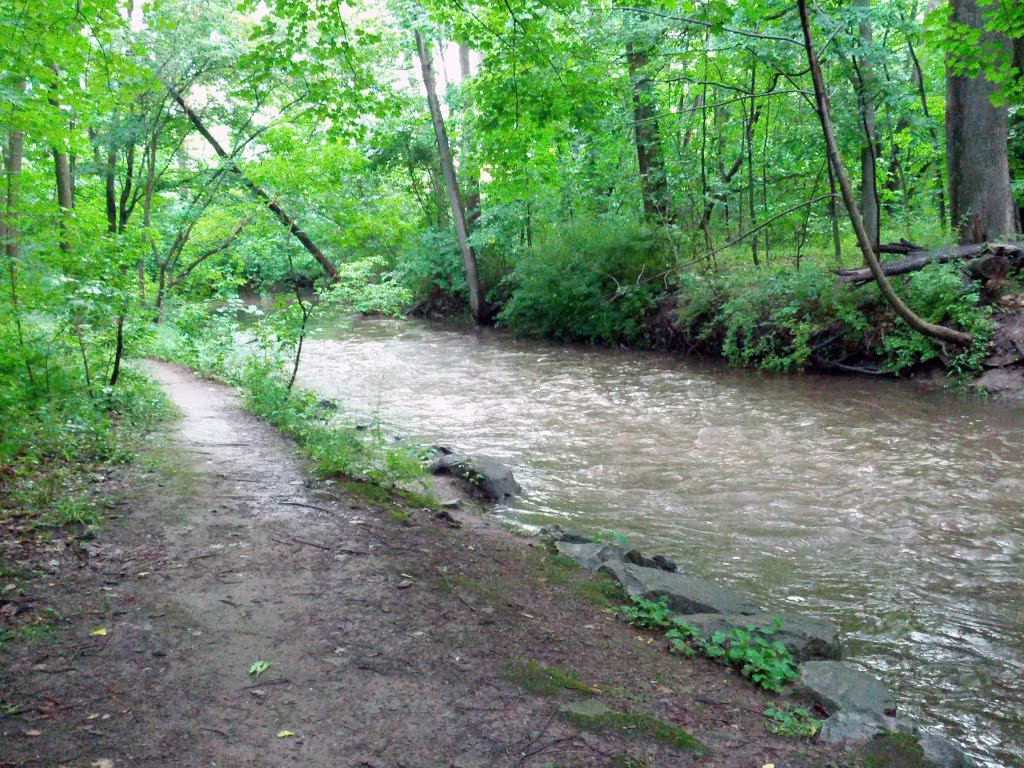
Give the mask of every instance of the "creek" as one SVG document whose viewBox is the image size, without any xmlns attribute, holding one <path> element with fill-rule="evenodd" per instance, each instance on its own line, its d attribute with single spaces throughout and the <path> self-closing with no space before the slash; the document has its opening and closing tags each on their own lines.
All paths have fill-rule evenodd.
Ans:
<svg viewBox="0 0 1024 768">
<path fill-rule="evenodd" d="M 602 529 L 626 534 L 631 545 L 673 556 L 684 569 L 746 591 L 771 608 L 829 616 L 842 627 L 846 656 L 884 679 L 896 692 L 902 712 L 937 726 L 986 766 L 1024 766 L 1024 466 L 1024 408 L 924 390 L 905 382 L 810 376 L 763 376 L 661 354 L 567 346 L 436 324 L 370 319 L 349 328 L 325 329 L 307 344 L 299 381 L 341 401 L 354 420 L 380 419 L 410 439 L 452 445 L 466 453 L 492 456 L 512 466 L 525 493 L 495 512 L 529 526 L 558 522 L 591 534 Z"/>
</svg>

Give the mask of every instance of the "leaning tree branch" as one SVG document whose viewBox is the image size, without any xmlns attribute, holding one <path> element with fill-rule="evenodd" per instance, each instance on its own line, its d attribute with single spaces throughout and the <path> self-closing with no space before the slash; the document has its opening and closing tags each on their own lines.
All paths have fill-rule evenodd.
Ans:
<svg viewBox="0 0 1024 768">
<path fill-rule="evenodd" d="M 237 175 L 242 185 L 265 204 L 288 230 L 321 265 L 332 280 L 337 280 L 339 275 L 337 268 L 305 231 L 299 227 L 295 220 L 285 212 L 266 190 L 249 179 L 238 166 L 231 155 L 224 149 L 203 123 L 200 117 L 187 103 L 175 87 L 165 82 L 168 91 L 196 129 L 220 157 L 229 162 L 228 168 Z"/>
<path fill-rule="evenodd" d="M 849 217 L 857 237 L 858 244 L 879 289 L 896 314 L 912 328 L 922 334 L 935 339 L 963 346 L 971 344 L 975 338 L 970 334 L 928 322 L 917 315 L 895 292 L 884 273 L 862 219 L 836 140 L 831 118 L 829 100 L 820 66 L 814 48 L 806 0 L 797 0 L 806 52 L 814 86 L 817 110 L 826 143 L 827 154 L 832 164 Z"/>
</svg>

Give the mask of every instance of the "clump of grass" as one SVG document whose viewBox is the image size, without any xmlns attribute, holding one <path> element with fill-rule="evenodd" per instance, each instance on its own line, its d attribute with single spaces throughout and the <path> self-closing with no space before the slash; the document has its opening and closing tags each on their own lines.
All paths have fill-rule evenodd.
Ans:
<svg viewBox="0 0 1024 768">
<path fill-rule="evenodd" d="M 576 672 L 568 668 L 533 660 L 524 662 L 510 665 L 501 670 L 501 676 L 516 683 L 529 692 L 542 695 L 553 695 L 566 690 L 590 694 L 600 694 L 601 690 L 581 680 Z"/>
<path fill-rule="evenodd" d="M 613 607 L 625 599 L 625 593 L 620 584 L 607 577 L 598 577 L 598 578 L 580 583 L 577 588 L 580 595 L 604 607 Z"/>
</svg>

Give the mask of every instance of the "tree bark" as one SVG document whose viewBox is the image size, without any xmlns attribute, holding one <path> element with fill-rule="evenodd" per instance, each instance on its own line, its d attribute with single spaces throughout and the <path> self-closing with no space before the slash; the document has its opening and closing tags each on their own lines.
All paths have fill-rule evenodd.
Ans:
<svg viewBox="0 0 1024 768">
<path fill-rule="evenodd" d="M 105 195 L 107 226 L 109 233 L 116 233 L 118 228 L 118 212 L 115 179 L 117 156 L 117 148 L 111 147 L 108 152 L 106 164 L 104 169 L 105 185 Z"/>
<path fill-rule="evenodd" d="M 952 223 L 961 244 L 976 243 L 1004 237 L 1016 229 L 1016 216 L 1010 184 L 1007 147 L 1008 119 L 1006 107 L 993 105 L 991 98 L 998 87 L 982 75 L 969 78 L 953 75 L 947 70 L 946 138 L 950 212 Z M 953 20 L 977 28 L 984 27 L 984 16 L 977 0 L 952 0 Z M 1010 40 L 1004 35 L 986 31 L 983 36 L 984 44 L 1010 49 Z"/>
<path fill-rule="evenodd" d="M 656 106 L 656 97 L 652 82 L 645 72 L 648 60 L 646 52 L 629 41 L 626 45 L 627 65 L 631 83 L 634 115 L 634 140 L 637 156 L 644 212 L 649 219 L 665 222 L 674 220 L 663 156 Z"/>
<path fill-rule="evenodd" d="M 243 186 L 268 207 L 288 230 L 320 264 L 332 280 L 337 280 L 339 275 L 337 268 L 310 237 L 273 199 L 266 190 L 250 180 L 235 163 L 231 156 L 220 144 L 204 125 L 199 115 L 189 107 L 180 93 L 173 87 L 165 84 L 171 95 L 193 125 L 221 158 L 227 160 L 229 170 L 236 174 Z"/>
<path fill-rule="evenodd" d="M 880 242 L 880 209 L 877 182 L 876 162 L 878 155 L 878 143 L 876 125 L 876 115 L 873 94 L 875 83 L 873 67 L 869 59 L 865 57 L 859 57 L 854 60 L 857 97 L 863 135 L 861 150 L 861 212 L 866 231 L 876 253 Z M 859 23 L 859 30 L 861 45 L 867 47 L 873 45 L 873 35 L 870 21 L 864 20 Z M 870 0 L 858 0 L 858 5 L 865 9 L 870 9 Z"/>
<path fill-rule="evenodd" d="M 30 385 L 35 383 L 34 373 L 25 342 L 18 288 L 18 268 L 17 263 L 20 257 L 20 234 L 18 220 L 18 209 L 24 153 L 24 132 L 20 129 L 12 129 L 9 135 L 4 162 L 6 182 L 5 206 L 0 222 L 0 238 L 7 261 L 12 313 L 14 319 L 19 349 Z M 20 87 L 24 87 L 23 80 Z"/>
<path fill-rule="evenodd" d="M 829 99 L 824 80 L 814 48 L 806 0 L 798 0 L 798 4 L 805 49 L 813 82 L 817 110 L 827 148 L 844 201 L 862 253 L 884 297 L 896 313 L 913 329 L 932 338 L 960 345 L 968 345 L 973 342 L 973 335 L 927 322 L 915 314 L 896 294 L 884 273 L 864 225 L 856 200 L 837 145 L 831 119 Z"/>
<path fill-rule="evenodd" d="M 945 263 L 989 253 L 1005 257 L 1020 262 L 1024 256 L 1024 241 L 992 244 L 972 244 L 933 250 L 919 250 L 910 252 L 905 258 L 882 263 L 882 271 L 887 276 L 906 274 L 920 269 L 932 263 Z M 839 270 L 837 279 L 839 283 L 865 284 L 875 280 L 874 275 L 868 267 L 859 269 Z"/>
<path fill-rule="evenodd" d="M 59 244 L 60 249 L 66 252 L 70 250 L 70 245 L 66 236 L 68 226 L 67 220 L 74 206 L 73 197 L 73 187 L 70 161 L 67 153 L 54 148 L 53 155 L 54 159 L 57 200 L 60 211 L 60 226 L 61 238 Z"/>
<path fill-rule="evenodd" d="M 466 200 L 467 224 L 474 224 L 481 215 L 481 205 L 480 182 L 478 169 L 464 169 L 467 188 Z M 458 48 L 461 82 L 464 98 L 468 98 L 467 82 L 471 75 L 470 49 L 466 44 L 460 44 Z M 469 133 L 464 127 L 463 134 L 462 149 L 464 157 L 469 155 L 470 141 Z M 468 112 L 469 103 L 467 100 L 466 107 Z"/>
<path fill-rule="evenodd" d="M 464 206 L 459 188 L 449 141 L 436 91 L 436 86 L 431 57 L 421 33 L 417 30 L 414 35 L 433 126 L 439 152 L 441 165 L 462 257 L 469 294 L 471 315 L 478 324 L 485 324 L 487 320 L 486 304 L 479 278 L 476 254 L 470 242 Z"/>
</svg>

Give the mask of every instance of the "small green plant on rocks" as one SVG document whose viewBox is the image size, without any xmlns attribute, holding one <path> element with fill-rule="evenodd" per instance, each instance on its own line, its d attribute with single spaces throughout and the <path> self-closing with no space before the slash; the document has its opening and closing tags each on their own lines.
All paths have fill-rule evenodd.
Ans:
<svg viewBox="0 0 1024 768">
<path fill-rule="evenodd" d="M 781 626 L 781 620 L 777 619 L 775 629 L 759 628 L 752 625 L 745 628 L 738 627 L 727 631 L 714 632 L 709 640 L 703 643 L 703 650 L 711 658 L 720 658 L 727 663 L 738 668 L 743 675 L 767 690 L 779 692 L 785 682 L 798 676 L 795 662 L 785 645 L 779 641 L 772 641 L 769 636 Z"/>
<path fill-rule="evenodd" d="M 813 716 L 808 709 L 786 704 L 779 706 L 769 702 L 764 711 L 764 715 L 770 720 L 764 725 L 770 733 L 800 736 L 810 738 L 816 735 L 819 731 L 824 721 Z"/>
</svg>

